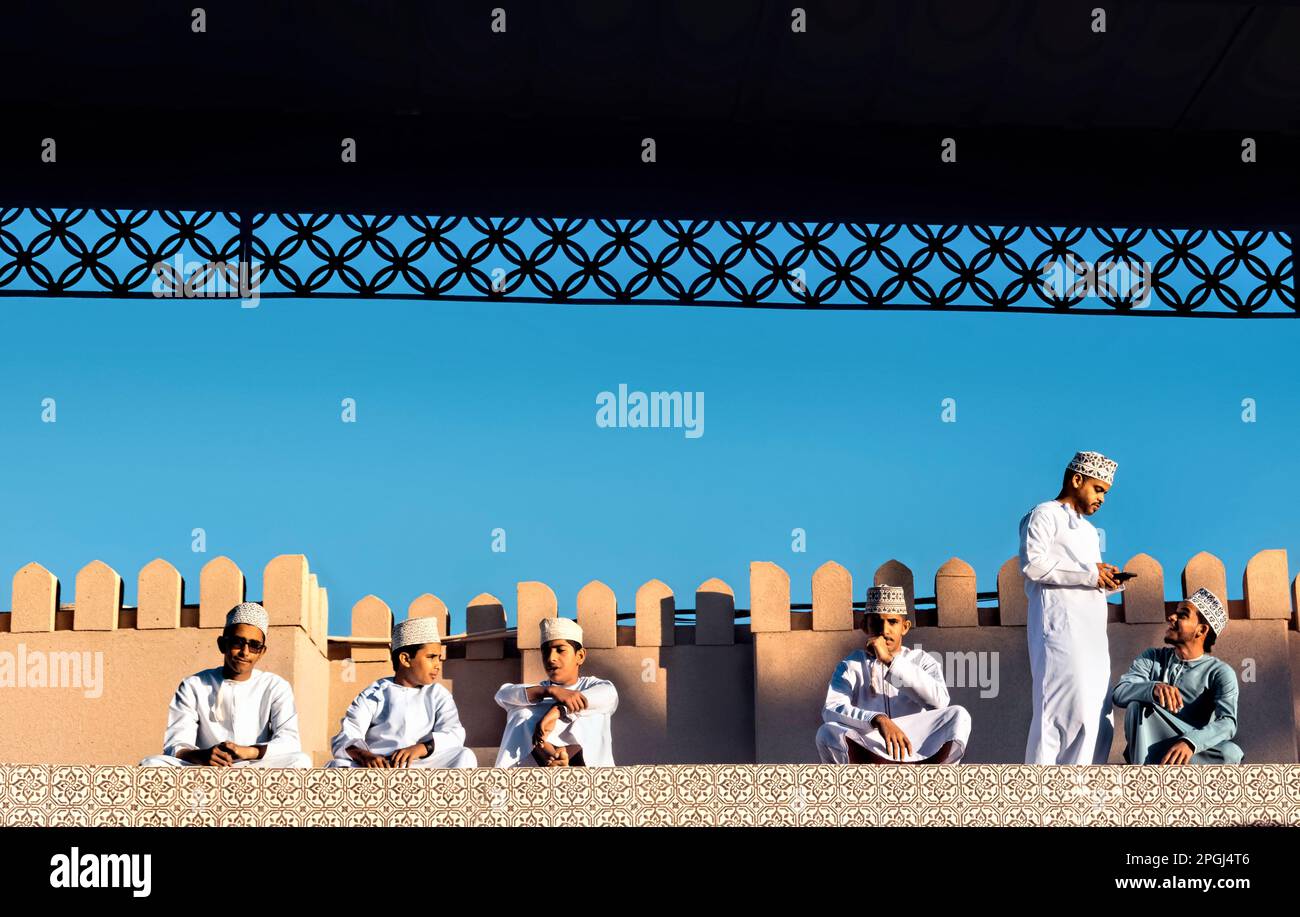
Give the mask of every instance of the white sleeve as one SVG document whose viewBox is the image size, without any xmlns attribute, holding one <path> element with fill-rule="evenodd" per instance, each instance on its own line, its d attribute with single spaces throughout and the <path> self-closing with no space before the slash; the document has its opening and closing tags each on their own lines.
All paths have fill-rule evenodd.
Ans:
<svg viewBox="0 0 1300 917">
<path fill-rule="evenodd" d="M 1098 581 L 1098 572 L 1095 566 L 1085 566 L 1073 561 L 1051 559 L 1050 548 L 1055 536 L 1055 524 L 1046 514 L 1036 511 L 1030 513 L 1021 536 L 1020 560 L 1022 572 L 1026 578 L 1045 585 L 1066 586 L 1096 586 Z"/>
<path fill-rule="evenodd" d="M 374 718 L 374 704 L 369 689 L 364 689 L 350 704 L 343 718 L 340 730 L 331 741 L 331 751 L 334 758 L 350 758 L 346 750 L 354 745 L 369 751 L 365 738 Z"/>
<path fill-rule="evenodd" d="M 427 739 L 433 743 L 433 750 L 443 751 L 464 746 L 466 732 L 459 718 L 457 706 L 450 692 L 442 690 L 435 707 L 435 720 L 431 734 Z"/>
<path fill-rule="evenodd" d="M 298 726 L 298 717 L 292 687 L 285 680 L 277 680 L 272 690 L 269 727 L 272 735 L 266 745 L 265 758 L 302 752 Z"/>
<path fill-rule="evenodd" d="M 571 717 L 580 717 L 586 715 L 611 715 L 616 711 L 618 704 L 618 695 L 615 686 L 609 681 L 602 679 L 593 679 L 593 683 L 580 692 L 587 701 L 587 708 L 581 711 L 570 712 Z"/>
<path fill-rule="evenodd" d="M 862 731 L 872 729 L 872 719 L 881 712 L 857 707 L 853 705 L 852 700 L 855 684 L 850 669 L 849 660 L 845 659 L 839 663 L 829 684 L 823 710 L 823 721 L 840 723 Z"/>
<path fill-rule="evenodd" d="M 896 656 L 889 667 L 886 680 L 901 690 L 910 694 L 923 705 L 932 709 L 939 709 L 949 706 L 950 697 L 944 678 L 942 668 L 934 658 L 925 653 L 916 660 Z"/>
<path fill-rule="evenodd" d="M 187 678 L 181 682 L 176 691 L 168 710 L 168 722 L 165 733 L 163 755 L 175 757 L 182 751 L 196 749 L 199 722 L 197 699 L 192 685 Z"/>
<path fill-rule="evenodd" d="M 527 699 L 527 691 L 530 685 L 522 684 L 503 684 L 496 694 L 494 699 L 499 706 L 508 711 L 520 707 L 527 707 L 535 705 Z"/>
</svg>

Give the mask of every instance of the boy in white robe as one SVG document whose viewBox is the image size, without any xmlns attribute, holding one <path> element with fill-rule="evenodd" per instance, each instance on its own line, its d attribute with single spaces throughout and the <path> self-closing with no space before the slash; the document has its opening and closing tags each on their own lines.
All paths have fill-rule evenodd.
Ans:
<svg viewBox="0 0 1300 917">
<path fill-rule="evenodd" d="M 541 651 L 548 678 L 536 685 L 504 684 L 497 693 L 494 700 L 509 714 L 496 761 L 495 767 L 530 766 L 613 766 L 611 719 L 618 705 L 617 691 L 611 682 L 597 677 L 580 675 L 580 668 L 586 659 L 582 630 L 575 620 L 563 618 L 546 618 L 541 621 Z"/>
<path fill-rule="evenodd" d="M 269 624 L 267 612 L 258 603 L 242 603 L 229 613 L 218 646 L 224 655 L 224 666 L 199 672 L 182 680 L 171 703 L 162 754 L 143 759 L 140 766 L 182 766 L 189 765 L 311 768 L 311 757 L 302 752 L 292 686 L 280 676 L 255 669 L 265 650 Z"/>
<path fill-rule="evenodd" d="M 1113 483 L 1117 463 L 1096 452 L 1078 452 L 1068 464 L 1058 497 L 1035 506 L 1020 522 L 1020 562 L 1028 598 L 1027 633 L 1032 686 L 1031 719 L 1025 759 L 1028 764 L 1105 764 L 1108 758 L 1113 732 L 1110 711 L 1110 663 L 1107 631 L 1108 595 L 1121 590 L 1118 567 L 1102 562 L 1098 532 L 1087 519 L 1101 508 Z"/>
<path fill-rule="evenodd" d="M 459 720 L 457 707 L 450 692 L 436 680 L 441 672 L 441 644 L 437 618 L 419 616 L 397 624 L 393 630 L 390 649 L 395 675 L 377 680 L 360 692 L 350 705 L 331 744 L 333 757 L 328 767 L 400 767 L 471 768 L 477 766 L 474 754 L 464 746 L 465 730 Z"/>
<path fill-rule="evenodd" d="M 839 663 L 831 679 L 823 708 L 823 722 L 815 739 L 822 763 L 958 763 L 964 755 L 972 724 L 965 708 L 951 704 L 941 665 L 930 654 L 904 646 L 901 642 L 911 627 L 903 588 L 884 585 L 869 588 L 861 629 L 869 636 L 865 649 L 855 651 Z"/>
</svg>

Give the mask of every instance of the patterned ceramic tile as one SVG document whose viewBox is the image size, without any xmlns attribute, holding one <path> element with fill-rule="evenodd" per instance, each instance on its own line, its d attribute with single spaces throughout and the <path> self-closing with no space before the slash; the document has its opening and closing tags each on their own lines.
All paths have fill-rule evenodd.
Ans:
<svg viewBox="0 0 1300 917">
<path fill-rule="evenodd" d="M 965 765 L 953 767 L 786 765 L 654 765 L 595 769 L 349 770 L 298 770 L 0 765 L 0 824 L 42 826 L 263 826 L 718 825 L 852 826 L 901 825 L 1031 826 L 1300 825 L 1300 765 L 1248 765 L 1236 767 L 1044 767 L 1021 765 Z"/>
</svg>

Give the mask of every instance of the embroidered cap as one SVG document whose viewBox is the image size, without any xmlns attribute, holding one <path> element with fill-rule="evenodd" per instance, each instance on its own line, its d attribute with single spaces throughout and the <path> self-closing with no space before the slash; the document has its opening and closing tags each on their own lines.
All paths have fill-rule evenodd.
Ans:
<svg viewBox="0 0 1300 917">
<path fill-rule="evenodd" d="M 542 618 L 540 625 L 540 641 L 543 646 L 554 640 L 567 640 L 581 645 L 583 641 L 583 631 L 574 619 L 558 617 Z"/>
<path fill-rule="evenodd" d="M 226 617 L 225 628 L 240 624 L 245 624 L 257 627 L 262 631 L 264 640 L 269 632 L 269 616 L 262 605 L 252 602 L 243 602 L 230 611 Z"/>
<path fill-rule="evenodd" d="M 891 614 L 904 615 L 908 613 L 904 589 L 897 586 L 881 585 L 868 588 L 864 613 Z"/>
<path fill-rule="evenodd" d="M 1217 638 L 1227 626 L 1228 618 L 1225 608 L 1216 595 L 1208 589 L 1201 587 L 1185 600 L 1200 612 Z"/>
<path fill-rule="evenodd" d="M 432 616 L 411 617 L 393 626 L 390 644 L 391 650 L 397 650 L 403 647 L 421 645 L 441 642 L 438 619 Z"/>
<path fill-rule="evenodd" d="M 1095 451 L 1079 451 L 1068 464 L 1067 469 L 1101 481 L 1108 485 L 1112 485 L 1117 466 L 1116 462 Z"/>
</svg>

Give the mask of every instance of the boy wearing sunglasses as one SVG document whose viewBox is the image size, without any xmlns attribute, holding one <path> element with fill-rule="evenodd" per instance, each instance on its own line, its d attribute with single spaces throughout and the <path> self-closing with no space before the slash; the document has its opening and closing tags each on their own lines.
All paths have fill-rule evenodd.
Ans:
<svg viewBox="0 0 1300 917">
<path fill-rule="evenodd" d="M 311 757 L 301 751 L 296 709 L 291 685 L 278 675 L 255 669 L 265 652 L 269 621 L 265 609 L 258 603 L 242 603 L 227 614 L 225 627 L 217 642 L 224 656 L 223 665 L 183 679 L 170 705 L 163 754 L 143 759 L 141 766 L 193 766 L 312 767 Z"/>
</svg>

